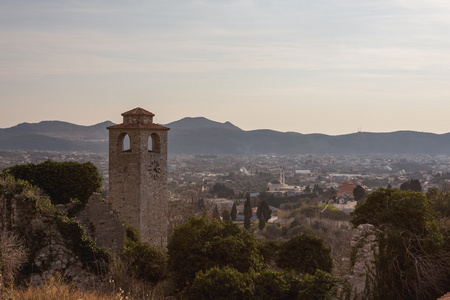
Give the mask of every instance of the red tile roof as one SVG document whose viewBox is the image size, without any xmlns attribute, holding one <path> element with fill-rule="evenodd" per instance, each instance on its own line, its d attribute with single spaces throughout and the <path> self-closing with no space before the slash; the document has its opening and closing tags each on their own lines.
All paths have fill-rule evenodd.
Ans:
<svg viewBox="0 0 450 300">
<path fill-rule="evenodd" d="M 353 195 L 353 191 L 355 188 L 356 187 L 354 183 L 350 181 L 342 183 L 342 184 L 338 192 L 337 191 L 337 195 L 346 194 Z"/>
<path fill-rule="evenodd" d="M 133 109 L 129 111 L 125 112 L 121 114 L 122 116 L 133 115 L 140 115 L 155 116 L 154 114 L 148 111 L 138 107 L 138 108 Z"/>
<path fill-rule="evenodd" d="M 137 123 L 135 124 L 120 124 L 107 127 L 108 131 L 110 129 L 144 129 L 163 130 L 170 130 L 170 128 L 159 125 L 154 123 L 150 124 L 143 124 Z"/>
</svg>

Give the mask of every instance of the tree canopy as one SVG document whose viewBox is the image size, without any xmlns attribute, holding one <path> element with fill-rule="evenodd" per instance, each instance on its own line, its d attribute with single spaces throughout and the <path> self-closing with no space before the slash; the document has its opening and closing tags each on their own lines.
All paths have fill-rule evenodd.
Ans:
<svg viewBox="0 0 450 300">
<path fill-rule="evenodd" d="M 352 215 L 352 222 L 355 227 L 360 224 L 369 223 L 375 226 L 379 248 L 379 252 L 375 257 L 376 272 L 373 279 L 374 287 L 371 297 L 375 299 L 435 299 L 446 292 L 450 283 L 450 251 L 449 234 L 440 228 L 436 219 L 436 215 L 427 199 L 422 193 L 388 188 L 389 189 L 380 189 L 368 196 L 366 201 L 358 204 Z"/>
<path fill-rule="evenodd" d="M 406 191 L 407 190 L 418 192 L 422 192 L 422 188 L 419 180 L 417 179 L 410 179 L 410 180 L 405 182 L 400 185 L 400 190 Z"/>
<path fill-rule="evenodd" d="M 360 202 L 366 200 L 366 194 L 365 190 L 361 185 L 357 185 L 353 191 L 353 195 L 355 200 L 356 201 Z"/>
<path fill-rule="evenodd" d="M 234 198 L 234 193 L 233 189 L 226 186 L 225 184 L 217 182 L 217 183 L 214 184 L 210 192 L 211 194 L 215 195 L 220 198 Z"/>
<path fill-rule="evenodd" d="M 357 204 L 355 210 L 352 214 L 352 224 L 355 226 L 368 223 L 378 227 L 393 227 L 401 230 L 404 229 L 419 234 L 425 232 L 430 221 L 434 219 L 434 214 L 426 197 L 421 193 L 409 191 L 403 191 L 396 189 L 380 189 L 370 194 L 365 202 Z"/>
<path fill-rule="evenodd" d="M 230 213 L 230 218 L 231 216 L 232 221 L 236 221 L 237 217 L 237 211 L 236 202 L 234 202 Z"/>
<path fill-rule="evenodd" d="M 244 228 L 246 229 L 250 229 L 251 223 L 252 214 L 252 210 L 250 202 L 250 197 L 247 197 L 247 199 L 244 204 Z"/>
<path fill-rule="evenodd" d="M 314 274 L 318 269 L 329 273 L 333 267 L 333 261 L 331 255 L 331 250 L 324 240 L 313 235 L 301 233 L 280 245 L 279 258 L 278 256 L 277 265 L 283 269 L 294 270 L 300 273 L 305 273 Z"/>
<path fill-rule="evenodd" d="M 272 212 L 272 211 L 269 206 L 265 200 L 261 200 L 257 208 L 257 210 L 256 214 L 259 220 L 260 219 L 264 219 L 265 223 L 266 222 L 271 218 Z"/>
<path fill-rule="evenodd" d="M 187 282 L 192 283 L 196 273 L 201 270 L 205 271 L 215 266 L 222 267 L 228 266 L 236 269 L 241 272 L 247 272 L 250 268 L 257 269 L 261 267 L 263 260 L 257 248 L 257 243 L 254 237 L 246 231 L 231 223 L 222 222 L 209 218 L 204 217 L 202 218 L 191 218 L 185 223 L 176 228 L 168 244 L 169 266 L 175 281 L 179 287 L 183 287 Z"/>
<path fill-rule="evenodd" d="M 25 180 L 38 187 L 50 196 L 52 204 L 65 204 L 69 203 L 71 199 L 78 199 L 81 203 L 86 203 L 91 195 L 95 192 L 100 192 L 102 180 L 96 167 L 90 162 L 83 163 L 75 162 L 57 162 L 48 160 L 43 163 L 37 164 L 32 163 L 23 165 L 17 165 L 6 169 L 2 172 L 11 175 L 15 178 Z"/>
</svg>

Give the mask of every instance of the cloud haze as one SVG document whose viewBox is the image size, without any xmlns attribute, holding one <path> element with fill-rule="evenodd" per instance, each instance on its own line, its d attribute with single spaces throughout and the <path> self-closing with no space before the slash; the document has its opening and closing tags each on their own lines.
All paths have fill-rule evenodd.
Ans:
<svg viewBox="0 0 450 300">
<path fill-rule="evenodd" d="M 14 1 L 0 1 L 0 84 L 2 107 L 0 127 L 8 127 L 24 121 L 34 122 L 46 119 L 56 119 L 89 125 L 108 119 L 119 122 L 121 112 L 139 105 L 155 113 L 157 122 L 166 123 L 185 116 L 203 116 L 219 121 L 229 121 L 245 129 L 269 128 L 282 131 L 315 132 L 338 134 L 355 131 L 361 124 L 366 131 L 391 131 L 405 129 L 442 133 L 450 131 L 446 116 L 450 109 L 450 59 L 448 55 L 450 48 L 450 3 L 446 1 L 288 1 L 232 1 Z"/>
</svg>

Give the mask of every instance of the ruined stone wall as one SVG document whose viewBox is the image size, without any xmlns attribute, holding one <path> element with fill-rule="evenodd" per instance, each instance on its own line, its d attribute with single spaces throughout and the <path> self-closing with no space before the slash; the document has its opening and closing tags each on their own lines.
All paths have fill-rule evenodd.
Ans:
<svg viewBox="0 0 450 300">
<path fill-rule="evenodd" d="M 374 226 L 370 224 L 361 224 L 354 230 L 351 242 L 352 250 L 352 258 L 351 256 L 352 263 L 351 274 L 347 276 L 347 281 L 349 282 L 351 289 L 350 299 L 366 299 L 373 287 L 373 280 L 376 273 L 375 262 L 375 257 L 378 253 L 378 246 Z"/>
<path fill-rule="evenodd" d="M 89 199 L 85 208 L 76 218 L 84 227 L 87 235 L 95 241 L 98 246 L 107 248 L 114 253 L 122 253 L 124 249 L 125 237 L 125 231 L 124 226 L 120 220 L 118 212 L 112 209 L 98 193 L 94 193 Z"/>
<path fill-rule="evenodd" d="M 37 219 L 33 221 L 33 229 L 38 231 L 43 230 L 45 236 L 41 241 L 42 248 L 36 253 L 35 253 L 33 258 L 34 268 L 29 278 L 29 284 L 34 285 L 39 285 L 56 276 L 62 276 L 73 280 L 76 282 L 82 282 L 88 280 L 86 279 L 92 276 L 83 270 L 83 264 L 75 254 L 67 247 L 63 238 L 54 224 L 48 219 Z"/>
<path fill-rule="evenodd" d="M 84 248 L 83 252 L 75 252 L 71 233 L 80 234 L 80 228 L 77 223 L 58 213 L 50 207 L 48 198 L 43 198 L 34 190 L 22 191 L 20 195 L 10 194 L 0 194 L 0 236 L 16 235 L 22 241 L 27 249 L 28 262 L 26 264 L 26 275 L 21 275 L 20 280 L 28 284 L 38 285 L 55 276 L 61 276 L 75 281 L 80 284 L 92 284 L 97 281 L 98 277 L 87 271 L 91 263 L 86 260 L 91 250 Z M 125 230 L 118 216 L 98 194 L 94 194 L 89 200 L 86 209 L 82 212 L 80 217 L 86 225 L 87 231 L 98 246 L 107 248 L 117 253 L 121 253 L 124 248 Z M 100 256 L 107 252 L 100 252 Z M 77 255 L 86 255 L 84 258 Z"/>
<path fill-rule="evenodd" d="M 84 271 L 82 267 L 82 263 L 79 259 L 66 245 L 54 221 L 51 216 L 43 216 L 38 213 L 36 209 L 36 204 L 32 203 L 34 199 L 7 197 L 0 195 L 0 231 L 6 235 L 19 232 L 23 235 L 34 238 L 31 240 L 37 245 L 25 245 L 28 249 L 28 255 L 32 264 L 29 277 L 24 280 L 31 285 L 37 285 L 57 274 L 79 281 L 87 278 L 90 275 Z M 39 249 L 34 253 L 30 253 L 30 247 Z"/>
</svg>

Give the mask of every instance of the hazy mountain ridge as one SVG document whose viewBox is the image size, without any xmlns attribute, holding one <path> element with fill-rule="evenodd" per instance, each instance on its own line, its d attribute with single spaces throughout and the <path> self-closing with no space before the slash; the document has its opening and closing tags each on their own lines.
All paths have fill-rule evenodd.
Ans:
<svg viewBox="0 0 450 300">
<path fill-rule="evenodd" d="M 229 122 L 221 123 L 201 117 L 192 118 L 188 117 L 165 125 L 170 128 L 169 135 L 169 153 L 176 154 L 281 154 L 315 153 L 320 154 L 356 154 L 379 153 L 402 154 L 450 154 L 450 133 L 444 134 L 438 134 L 408 131 L 400 131 L 388 133 L 378 133 L 362 132 L 333 136 L 322 134 L 304 134 L 293 132 L 282 132 L 266 129 L 245 131 Z M 90 126 L 84 126 L 58 121 L 43 121 L 39 123 L 22 123 L 16 126 L 0 130 L 0 150 L 85 151 L 103 153 L 108 153 L 108 132 L 106 127 L 115 124 L 109 121 Z"/>
</svg>

